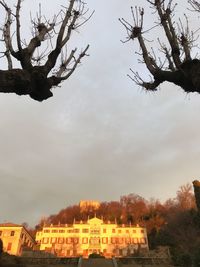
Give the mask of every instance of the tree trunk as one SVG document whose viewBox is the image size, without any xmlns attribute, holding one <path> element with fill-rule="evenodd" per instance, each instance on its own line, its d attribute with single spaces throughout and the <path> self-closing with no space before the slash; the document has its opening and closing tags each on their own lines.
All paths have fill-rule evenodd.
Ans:
<svg viewBox="0 0 200 267">
<path fill-rule="evenodd" d="M 19 95 L 30 95 L 30 97 L 38 101 L 42 101 L 52 96 L 53 95 L 51 91 L 50 90 L 53 85 L 48 79 L 46 76 L 46 74 L 41 67 L 34 67 L 29 71 L 28 71 L 20 69 L 4 70 L 0 70 L 0 92 L 7 93 L 15 93 Z"/>
<path fill-rule="evenodd" d="M 193 182 L 194 191 L 196 203 L 199 214 L 200 212 L 200 181 L 196 180 L 194 181 Z"/>
</svg>

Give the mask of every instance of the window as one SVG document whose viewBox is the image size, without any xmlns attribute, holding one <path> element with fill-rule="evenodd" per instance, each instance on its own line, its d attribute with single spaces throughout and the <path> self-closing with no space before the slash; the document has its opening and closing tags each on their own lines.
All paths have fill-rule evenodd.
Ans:
<svg viewBox="0 0 200 267">
<path fill-rule="evenodd" d="M 103 233 L 106 233 L 107 232 L 106 229 L 103 229 Z"/>
<path fill-rule="evenodd" d="M 11 231 L 11 236 L 14 236 L 15 235 L 15 231 Z"/>
<path fill-rule="evenodd" d="M 50 233 L 50 230 L 46 230 L 48 229 L 44 230 L 44 233 Z"/>
<path fill-rule="evenodd" d="M 82 238 L 82 244 L 87 244 L 88 242 L 88 238 L 84 238 L 86 237 Z"/>
<path fill-rule="evenodd" d="M 51 244 L 55 244 L 57 240 L 57 238 L 53 237 L 51 239 Z"/>
<path fill-rule="evenodd" d="M 91 229 L 90 233 L 93 234 L 100 234 L 100 229 Z"/>
<path fill-rule="evenodd" d="M 108 238 L 107 237 L 103 237 L 102 240 L 102 241 L 103 244 L 107 244 L 108 242 Z"/>
<path fill-rule="evenodd" d="M 56 229 L 52 230 L 52 233 L 57 233 L 58 231 L 59 230 L 54 230 Z"/>
<path fill-rule="evenodd" d="M 136 233 L 138 231 L 134 230 L 133 229 L 133 233 Z"/>
<path fill-rule="evenodd" d="M 118 231 L 118 233 L 121 233 L 122 232 L 120 228 Z"/>
<path fill-rule="evenodd" d="M 45 244 L 49 243 L 49 238 L 43 238 L 43 239 L 42 243 Z"/>
<path fill-rule="evenodd" d="M 123 243 L 123 238 L 118 238 L 118 243 L 121 244 Z"/>
<path fill-rule="evenodd" d="M 7 246 L 7 251 L 10 251 L 12 247 L 12 243 L 10 241 Z"/>
<path fill-rule="evenodd" d="M 138 239 L 137 238 L 133 238 L 133 243 L 136 244 L 138 243 Z"/>
<path fill-rule="evenodd" d="M 129 233 L 129 230 L 126 230 L 126 233 Z"/>
<path fill-rule="evenodd" d="M 84 249 L 83 251 L 83 255 L 86 256 L 88 255 L 88 249 Z"/>
<path fill-rule="evenodd" d="M 146 238 L 141 238 L 140 241 L 141 244 L 146 244 Z"/>
<path fill-rule="evenodd" d="M 68 238 L 66 238 L 66 243 L 68 244 L 72 243 L 72 241 L 70 237 Z"/>
<path fill-rule="evenodd" d="M 78 229 L 74 229 L 74 233 L 79 233 L 81 231 Z"/>
<path fill-rule="evenodd" d="M 66 231 L 69 233 L 73 233 L 73 231 L 74 230 L 70 229 Z"/>
<path fill-rule="evenodd" d="M 64 238 L 60 237 L 59 239 L 58 237 L 58 243 L 60 244 L 64 243 Z"/>
<path fill-rule="evenodd" d="M 131 238 L 126 238 L 125 240 L 126 244 L 130 244 L 131 242 Z"/>
<path fill-rule="evenodd" d="M 89 243 L 93 245 L 97 245 L 100 244 L 100 238 L 98 237 L 91 237 Z"/>
<path fill-rule="evenodd" d="M 111 243 L 114 244 L 116 243 L 116 239 L 113 237 L 111 237 Z"/>
<path fill-rule="evenodd" d="M 116 232 L 115 229 L 112 229 L 112 233 L 115 233 Z"/>
<path fill-rule="evenodd" d="M 89 231 L 89 229 L 84 228 L 83 230 L 82 228 L 82 233 L 88 233 Z"/>
<path fill-rule="evenodd" d="M 144 233 L 144 231 L 145 230 L 141 229 L 141 233 Z"/>
<path fill-rule="evenodd" d="M 2 236 L 2 231 L 0 231 L 0 236 Z"/>
<path fill-rule="evenodd" d="M 65 233 L 65 230 L 59 230 L 59 233 Z"/>
<path fill-rule="evenodd" d="M 73 238 L 72 240 L 73 244 L 78 244 L 79 242 L 79 238 Z"/>
</svg>

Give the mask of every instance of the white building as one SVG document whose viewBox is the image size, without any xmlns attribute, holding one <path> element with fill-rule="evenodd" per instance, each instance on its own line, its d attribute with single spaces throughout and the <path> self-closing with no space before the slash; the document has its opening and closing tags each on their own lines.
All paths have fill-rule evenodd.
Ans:
<svg viewBox="0 0 200 267">
<path fill-rule="evenodd" d="M 54 225 L 44 226 L 42 230 L 37 232 L 36 236 L 36 240 L 40 245 L 40 250 L 47 251 L 55 254 L 61 257 L 73 257 L 83 255 L 81 256 L 86 257 L 90 254 L 95 253 L 103 254 L 105 257 L 120 256 L 125 256 L 134 253 L 138 248 L 148 250 L 148 242 L 146 228 L 138 226 L 122 225 L 117 225 L 116 223 L 106 222 L 96 217 L 91 219 L 86 222 L 81 222 L 70 225 Z"/>
<path fill-rule="evenodd" d="M 33 238 L 29 233 L 24 226 L 16 224 L 10 223 L 2 223 L 4 224 L 0 224 L 0 239 L 2 240 L 3 244 L 3 251 L 8 253 L 12 255 L 16 255 L 19 256 L 22 254 L 23 248 L 33 248 L 35 244 L 35 242 Z"/>
</svg>

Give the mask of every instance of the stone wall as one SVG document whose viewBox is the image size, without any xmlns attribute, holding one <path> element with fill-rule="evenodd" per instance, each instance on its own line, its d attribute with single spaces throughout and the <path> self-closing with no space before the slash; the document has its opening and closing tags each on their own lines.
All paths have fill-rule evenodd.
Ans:
<svg viewBox="0 0 200 267">
<path fill-rule="evenodd" d="M 79 258 L 66 258 L 46 257 L 39 257 L 41 258 L 35 257 L 21 257 L 11 256 L 7 254 L 5 254 L 1 257 L 0 262 L 0 267 L 37 267 L 35 266 L 44 267 L 55 267 L 59 266 L 60 267 L 73 267 L 78 266 L 78 264 Z"/>
<path fill-rule="evenodd" d="M 170 258 L 163 258 L 155 257 L 157 258 L 149 257 L 130 257 L 128 258 L 118 258 L 116 259 L 118 267 L 147 267 L 171 267 L 173 266 L 171 262 Z"/>
</svg>

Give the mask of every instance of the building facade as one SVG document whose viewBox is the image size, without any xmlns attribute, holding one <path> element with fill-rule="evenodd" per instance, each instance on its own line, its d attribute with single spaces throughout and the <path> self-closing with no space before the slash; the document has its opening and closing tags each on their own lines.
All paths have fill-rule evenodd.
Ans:
<svg viewBox="0 0 200 267">
<path fill-rule="evenodd" d="M 79 202 L 79 206 L 82 213 L 83 212 L 87 211 L 91 209 L 94 210 L 98 210 L 99 206 L 100 208 L 100 203 L 99 201 L 91 200 L 82 200 Z"/>
<path fill-rule="evenodd" d="M 74 257 L 79 256 L 88 257 L 91 253 L 96 253 L 104 255 L 105 257 L 120 256 L 125 256 L 133 254 L 138 248 L 148 250 L 148 244 L 146 228 L 138 226 L 124 225 L 117 225 L 116 223 L 106 222 L 96 217 L 91 219 L 86 222 L 75 222 L 71 225 L 54 225 L 44 226 L 42 230 L 37 232 L 36 237 L 36 242 L 40 244 L 40 250 L 50 252 L 55 254 L 60 257 Z"/>
<path fill-rule="evenodd" d="M 29 248 L 33 249 L 34 245 L 35 245 L 35 241 L 26 229 L 21 225 L 10 223 L 2 223 L 4 224 L 0 224 L 0 239 L 2 240 L 3 244 L 3 251 L 8 253 L 12 255 L 20 256 L 22 254 L 23 248 Z"/>
</svg>

